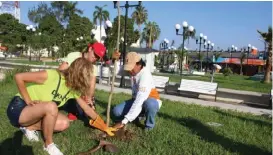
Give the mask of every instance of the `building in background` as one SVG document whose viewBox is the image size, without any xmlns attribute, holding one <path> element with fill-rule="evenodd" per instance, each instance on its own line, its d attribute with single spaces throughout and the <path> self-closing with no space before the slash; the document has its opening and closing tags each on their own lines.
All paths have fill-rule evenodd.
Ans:
<svg viewBox="0 0 273 155">
<path fill-rule="evenodd" d="M 19 24 L 21 20 L 20 19 L 20 6 L 19 1 L 0 1 L 0 14 L 4 14 L 5 13 L 13 15 L 17 20 L 18 18 Z"/>
</svg>

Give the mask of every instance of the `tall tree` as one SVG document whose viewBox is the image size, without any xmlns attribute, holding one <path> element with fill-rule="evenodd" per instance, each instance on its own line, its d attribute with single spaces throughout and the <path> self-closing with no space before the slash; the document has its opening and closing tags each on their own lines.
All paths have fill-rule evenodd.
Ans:
<svg viewBox="0 0 273 155">
<path fill-rule="evenodd" d="M 44 16 L 48 15 L 52 15 L 53 14 L 52 10 L 46 3 L 42 2 L 38 5 L 37 9 L 36 7 L 34 7 L 28 11 L 28 17 L 30 21 L 36 24 L 38 24 Z"/>
<path fill-rule="evenodd" d="M 65 39 L 66 44 L 65 42 L 66 47 L 68 44 L 70 48 L 69 51 L 71 51 L 75 50 L 80 51 L 84 49 L 85 46 L 86 48 L 87 43 L 91 41 L 91 36 L 87 34 L 90 34 L 90 30 L 92 29 L 93 25 L 87 17 L 82 17 L 76 14 L 75 14 L 71 16 L 68 24 L 67 27 Z M 78 38 L 82 36 L 83 38 L 83 40 L 78 40 L 75 38 Z M 66 54 L 68 54 L 67 52 Z"/>
<path fill-rule="evenodd" d="M 78 2 L 69 2 L 64 4 L 66 4 L 64 7 L 64 14 L 63 16 L 65 20 L 69 20 L 73 15 L 82 15 L 83 13 L 83 11 L 79 9 L 77 9 Z"/>
<path fill-rule="evenodd" d="M 134 21 L 138 26 L 138 28 L 141 35 L 141 25 L 147 21 L 148 17 L 148 13 L 147 9 L 143 6 L 141 5 L 142 6 L 137 6 L 135 11 L 133 12 L 131 16 Z"/>
<path fill-rule="evenodd" d="M 107 47 L 109 56 L 111 56 L 111 52 L 113 52 L 113 48 L 114 50 L 117 44 L 118 28 L 118 16 L 114 18 L 113 27 L 114 28 L 110 29 L 108 33 L 112 35 L 108 36 L 107 37 L 104 43 L 106 46 Z M 134 23 L 132 19 L 130 18 L 128 18 L 127 21 L 127 46 L 129 46 L 133 43 L 134 43 L 138 40 L 140 35 L 138 31 L 139 30 L 134 30 Z M 120 18 L 120 36 L 124 36 L 125 30 L 125 17 L 121 15 Z"/>
<path fill-rule="evenodd" d="M 54 57 L 55 59 L 55 52 L 52 50 L 51 50 L 54 45 L 58 45 L 59 46 L 61 42 L 58 40 L 61 40 L 63 29 L 64 29 L 62 25 L 59 23 L 54 15 L 48 15 L 46 16 L 45 16 L 40 20 L 39 27 L 37 31 L 41 32 L 42 35 L 41 36 L 43 40 L 42 46 L 47 48 L 48 51 L 52 51 L 51 55 L 53 59 Z M 47 45 L 44 45 L 45 44 Z"/>
<path fill-rule="evenodd" d="M 267 32 L 263 32 L 258 30 L 257 31 L 267 44 L 267 56 L 266 65 L 266 69 L 264 77 L 264 82 L 266 83 L 270 83 L 270 73 L 272 69 L 272 28 L 270 25 Z"/>
<path fill-rule="evenodd" d="M 108 20 L 109 18 L 109 12 L 106 10 L 104 10 L 104 7 L 108 6 L 106 5 L 105 5 L 101 7 L 97 6 L 95 6 L 95 11 L 93 13 L 93 22 L 97 24 L 99 21 L 100 27 L 100 43 L 101 41 L 101 30 L 102 22 Z"/>
<path fill-rule="evenodd" d="M 0 41 L 1 41 L 3 46 L 7 46 L 8 48 L 8 52 L 18 51 L 17 48 L 17 44 L 24 45 L 26 44 L 27 40 L 31 39 L 29 38 L 27 34 L 26 25 L 24 24 L 19 23 L 19 22 L 15 17 L 10 14 L 1 14 L 0 17 Z"/>
<path fill-rule="evenodd" d="M 67 21 L 66 17 L 65 16 L 65 12 L 64 12 L 66 7 L 68 3 L 67 1 L 53 1 L 52 3 L 51 1 L 51 6 L 53 11 L 56 16 L 57 20 L 61 23 Z"/>
<path fill-rule="evenodd" d="M 153 47 L 153 43 L 159 38 L 161 31 L 157 23 L 155 22 L 150 22 L 150 21 L 147 23 L 145 23 L 145 28 L 143 30 L 142 35 L 141 42 L 146 42 L 146 47 L 152 48 Z"/>
</svg>

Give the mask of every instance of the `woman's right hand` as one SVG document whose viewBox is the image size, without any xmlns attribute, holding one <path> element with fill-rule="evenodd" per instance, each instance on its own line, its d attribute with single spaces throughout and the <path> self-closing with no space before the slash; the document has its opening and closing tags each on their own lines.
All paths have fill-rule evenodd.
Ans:
<svg viewBox="0 0 273 155">
<path fill-rule="evenodd" d="M 27 104 L 28 105 L 34 106 L 33 105 L 41 103 L 42 102 L 38 100 L 35 100 L 33 101 L 26 102 Z"/>
</svg>

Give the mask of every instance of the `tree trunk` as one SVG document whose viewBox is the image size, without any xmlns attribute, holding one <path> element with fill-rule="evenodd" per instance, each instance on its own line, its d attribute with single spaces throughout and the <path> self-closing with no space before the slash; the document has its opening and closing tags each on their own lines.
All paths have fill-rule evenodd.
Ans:
<svg viewBox="0 0 273 155">
<path fill-rule="evenodd" d="M 272 44 L 269 44 L 268 49 L 268 56 L 266 62 L 266 69 L 264 77 L 264 82 L 266 83 L 270 83 L 271 79 L 270 81 L 271 76 L 270 75 L 272 67 Z"/>
<path fill-rule="evenodd" d="M 149 35 L 149 48 L 151 48 L 151 38 L 152 30 L 151 28 Z"/>
<path fill-rule="evenodd" d="M 100 19 L 100 44 L 101 42 L 101 29 L 102 21 Z"/>
<path fill-rule="evenodd" d="M 140 36 L 139 40 L 141 40 L 142 35 L 141 31 L 141 27 L 140 26 L 142 25 L 138 25 L 138 29 L 139 29 Z M 141 49 L 141 42 L 139 46 L 140 46 Z"/>
<path fill-rule="evenodd" d="M 243 66 L 241 61 L 240 68 L 240 75 L 243 75 L 243 71 L 242 70 Z"/>
<path fill-rule="evenodd" d="M 109 126 L 110 118 L 110 112 L 111 104 L 114 88 L 115 79 L 116 73 L 117 63 L 115 59 L 114 65 L 114 69 L 112 74 L 112 78 L 111 89 L 110 94 L 108 99 L 107 114 L 107 126 Z M 116 50 L 119 51 L 120 34 L 120 9 L 119 0 L 117 3 L 118 19 L 118 32 L 117 39 Z"/>
</svg>

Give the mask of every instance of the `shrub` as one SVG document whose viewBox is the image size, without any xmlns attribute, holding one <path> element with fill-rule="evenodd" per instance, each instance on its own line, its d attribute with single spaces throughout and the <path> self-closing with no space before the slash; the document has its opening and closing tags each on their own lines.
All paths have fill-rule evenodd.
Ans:
<svg viewBox="0 0 273 155">
<path fill-rule="evenodd" d="M 231 69 L 231 68 L 228 67 L 223 69 L 223 74 L 224 76 L 228 76 L 233 73 Z"/>
</svg>

